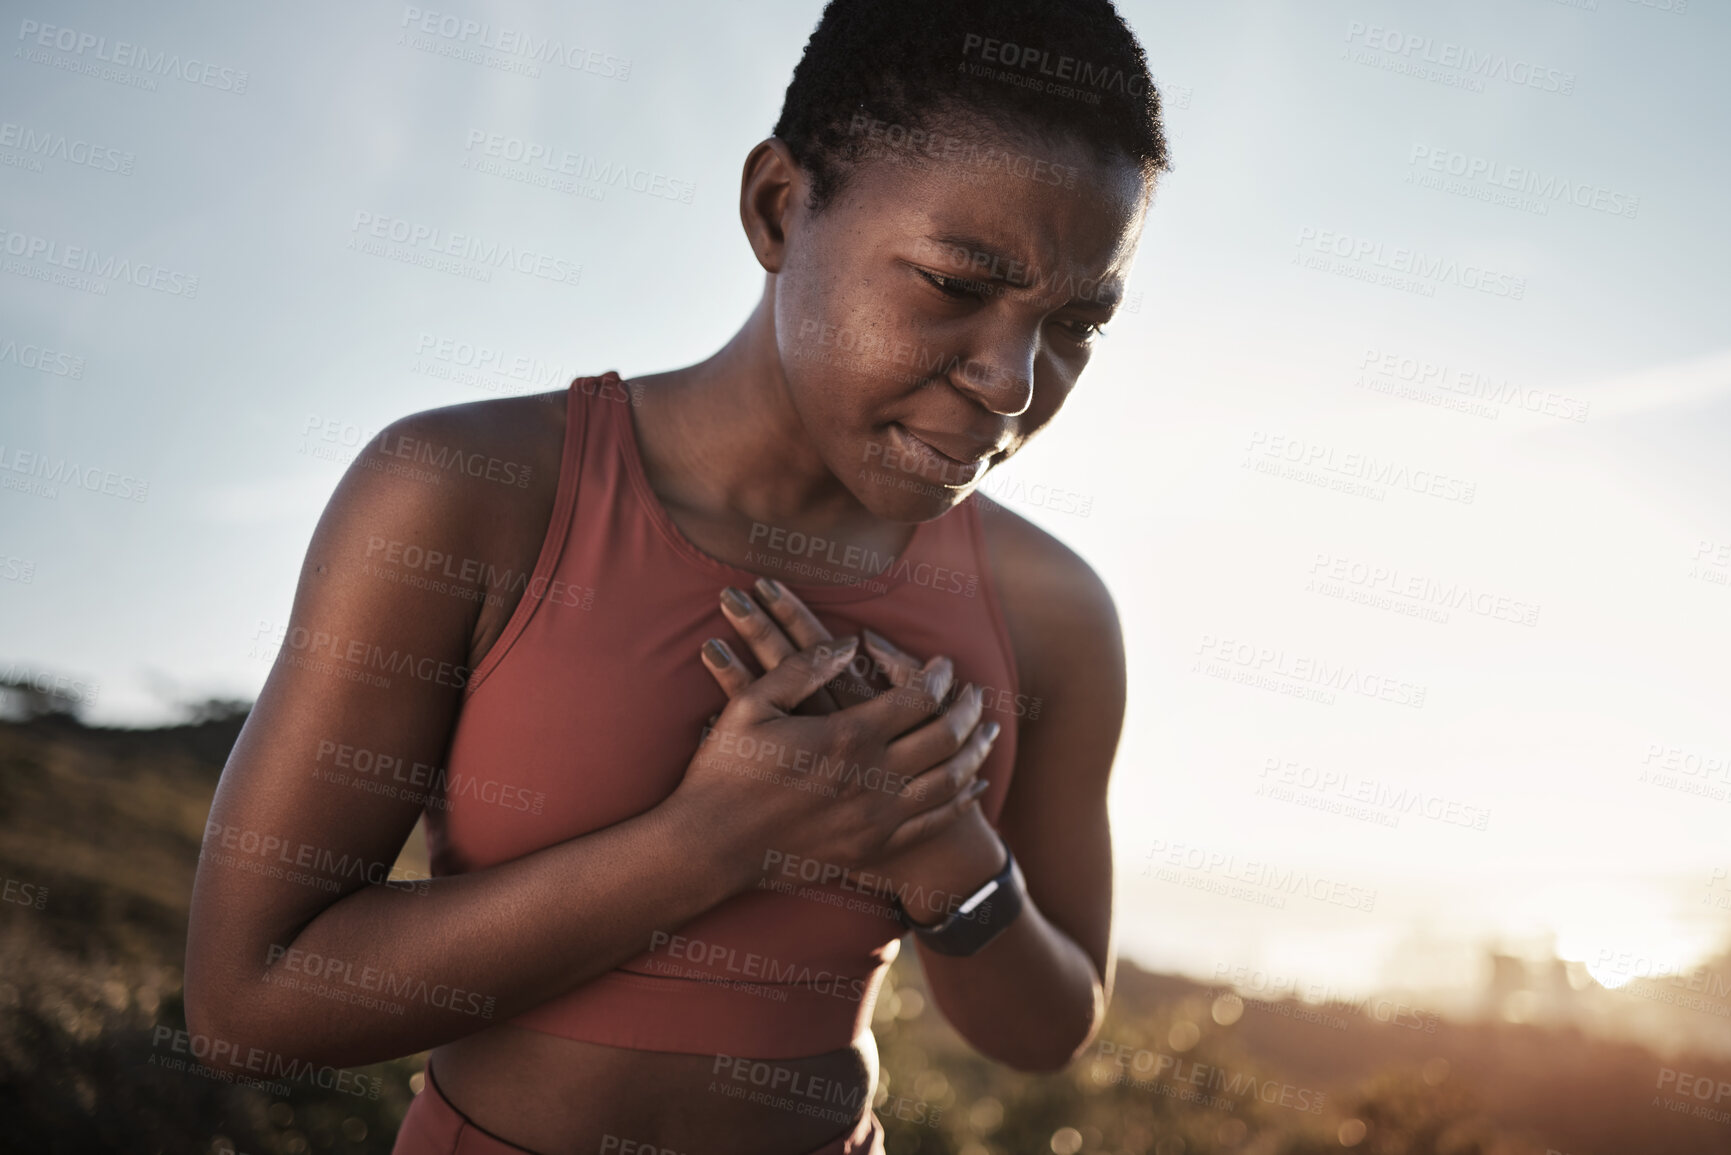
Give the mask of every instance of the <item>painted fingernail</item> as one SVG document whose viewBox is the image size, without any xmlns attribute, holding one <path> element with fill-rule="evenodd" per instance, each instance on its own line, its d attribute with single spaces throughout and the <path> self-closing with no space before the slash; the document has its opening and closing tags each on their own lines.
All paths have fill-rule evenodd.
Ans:
<svg viewBox="0 0 1731 1155">
<path fill-rule="evenodd" d="M 941 703 L 947 696 L 952 685 L 954 672 L 953 664 L 944 655 L 933 659 L 924 672 L 927 691 Z"/>
<path fill-rule="evenodd" d="M 995 741 L 1002 729 L 1001 725 L 994 720 L 987 723 L 985 727 L 984 740 L 989 744 Z"/>
<path fill-rule="evenodd" d="M 727 667 L 732 660 L 725 646 L 719 639 L 711 638 L 704 643 L 702 649 L 712 664 L 718 667 Z"/>
<path fill-rule="evenodd" d="M 752 602 L 746 594 L 731 586 L 723 589 L 721 596 L 724 608 L 736 616 L 744 616 L 750 613 L 752 608 Z"/>
<path fill-rule="evenodd" d="M 767 600 L 772 602 L 779 600 L 784 590 L 780 583 L 772 579 L 760 576 L 754 584 L 759 593 Z"/>
</svg>

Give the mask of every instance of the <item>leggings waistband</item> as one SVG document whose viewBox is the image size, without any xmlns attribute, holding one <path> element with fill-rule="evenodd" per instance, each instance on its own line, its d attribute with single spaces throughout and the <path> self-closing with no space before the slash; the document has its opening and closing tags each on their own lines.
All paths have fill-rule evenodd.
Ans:
<svg viewBox="0 0 1731 1155">
<path fill-rule="evenodd" d="M 480 1127 L 454 1106 L 439 1090 L 430 1062 L 424 1070 L 424 1087 L 412 1102 L 400 1128 L 390 1155 L 538 1155 L 530 1149 L 515 1145 Z M 813 1151 L 808 1155 L 884 1155 L 884 1131 L 876 1115 L 868 1109 L 851 1132 Z"/>
<path fill-rule="evenodd" d="M 424 1087 L 414 1099 L 402 1122 L 391 1155 L 538 1155 L 529 1149 L 515 1145 L 481 1128 L 455 1107 L 439 1090 L 430 1062 L 424 1069 Z"/>
</svg>

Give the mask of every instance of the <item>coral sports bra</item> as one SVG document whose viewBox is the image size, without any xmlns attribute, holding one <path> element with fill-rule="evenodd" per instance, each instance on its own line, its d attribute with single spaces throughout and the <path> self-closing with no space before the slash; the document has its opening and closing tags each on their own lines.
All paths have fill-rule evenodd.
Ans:
<svg viewBox="0 0 1731 1155">
<path fill-rule="evenodd" d="M 466 686 L 440 791 L 425 813 L 432 869 L 436 877 L 489 867 L 617 823 L 654 808 L 675 791 L 711 717 L 728 699 L 697 657 L 704 639 L 719 635 L 741 648 L 717 601 L 722 586 L 748 587 L 758 574 L 720 562 L 686 540 L 648 484 L 636 438 L 632 395 L 615 372 L 572 381 L 556 502 L 535 569 L 515 613 Z M 868 1030 L 877 991 L 902 937 L 886 895 L 826 882 L 808 861 L 770 871 L 765 884 L 735 896 L 650 944 L 629 962 L 510 1021 L 518 1026 L 561 1037 L 640 1050 L 790 1059 L 840 1049 Z M 765 529 L 752 559 L 798 595 L 834 636 L 871 628 L 914 655 L 948 654 L 959 682 L 981 687 L 987 712 L 1003 729 L 979 774 L 991 784 L 979 804 L 994 824 L 1010 786 L 1021 698 L 1010 641 L 987 564 L 976 494 L 941 515 L 919 526 L 901 558 L 865 559 L 827 547 L 817 562 L 832 572 L 859 573 L 857 584 L 801 584 L 813 548 L 799 535 Z"/>
</svg>

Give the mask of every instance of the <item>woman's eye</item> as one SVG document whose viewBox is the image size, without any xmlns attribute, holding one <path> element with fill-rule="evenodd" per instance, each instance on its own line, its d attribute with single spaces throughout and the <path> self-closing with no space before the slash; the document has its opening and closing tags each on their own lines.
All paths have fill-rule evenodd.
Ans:
<svg viewBox="0 0 1731 1155">
<path fill-rule="evenodd" d="M 982 286 L 976 282 L 940 275 L 922 269 L 916 271 L 947 296 L 957 299 L 982 296 Z"/>
<path fill-rule="evenodd" d="M 1078 321 L 1064 321 L 1063 325 L 1068 328 L 1073 336 L 1080 341 L 1087 342 L 1097 337 L 1104 336 L 1106 331 L 1102 323 Z"/>
</svg>

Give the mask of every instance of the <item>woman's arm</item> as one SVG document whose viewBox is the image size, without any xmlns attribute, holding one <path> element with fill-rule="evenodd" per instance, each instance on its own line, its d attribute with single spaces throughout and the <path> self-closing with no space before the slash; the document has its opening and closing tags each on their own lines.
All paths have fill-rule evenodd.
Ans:
<svg viewBox="0 0 1731 1155">
<path fill-rule="evenodd" d="M 1108 591 L 1082 559 L 1019 517 L 1002 513 L 987 524 L 993 572 L 1015 649 L 1021 688 L 1042 699 L 1041 721 L 1019 729 L 1015 774 L 999 823 L 1003 840 L 974 806 L 940 837 L 869 864 L 874 875 L 927 900 L 910 904 L 909 917 L 929 926 L 1004 867 L 1004 841 L 1014 850 L 1028 884 L 1029 900 L 1014 924 L 978 954 L 958 959 L 921 949 L 921 957 L 935 1000 L 953 1026 L 984 1054 L 1021 1070 L 1056 1070 L 1070 1061 L 1098 1031 L 1110 993 L 1112 872 L 1106 789 L 1126 707 L 1124 658 L 1118 617 Z M 729 616 L 767 670 L 792 649 L 827 638 L 827 631 L 795 595 L 773 583 L 759 583 L 759 605 Z M 865 648 L 896 687 L 919 683 L 917 658 L 868 635 Z M 833 689 L 845 701 L 871 691 L 851 678 Z M 948 710 L 976 720 L 980 699 L 975 695 Z"/>
<path fill-rule="evenodd" d="M 232 1059 L 249 1051 L 340 1066 L 358 1065 L 424 1049 L 501 1022 L 645 950 L 653 930 L 684 922 L 751 881 L 705 857 L 716 842 L 680 825 L 678 812 L 661 810 L 493 868 L 407 886 L 378 885 L 422 812 L 419 803 L 328 781 L 343 746 L 410 766 L 442 766 L 482 621 L 480 600 L 389 580 L 378 569 L 388 555 L 450 558 L 429 576 L 490 568 L 508 584 L 524 558 L 532 566 L 556 491 L 563 427 L 541 400 L 512 400 L 436 410 L 398 421 L 369 443 L 342 479 L 311 540 L 280 655 L 227 763 L 210 812 L 189 924 L 186 1001 L 189 1029 L 212 1039 L 212 1054 Z M 429 463 L 460 455 L 501 463 L 477 477 Z"/>
<path fill-rule="evenodd" d="M 974 956 L 954 957 L 920 948 L 920 958 L 933 999 L 954 1028 L 984 1055 L 1024 1071 L 1056 1071 L 1069 1063 L 1087 1046 L 1101 1025 L 1112 984 L 1111 926 L 1113 878 L 1106 791 L 1126 709 L 1125 662 L 1118 616 L 1110 594 L 1089 566 L 1063 545 L 1019 517 L 996 510 L 987 523 L 992 572 L 1016 652 L 1021 690 L 1042 698 L 1039 720 L 1018 727 L 1015 773 L 997 826 L 1024 873 L 1029 899 L 1015 923 Z M 898 865 L 928 891 L 965 897 L 1003 868 L 1003 849 L 984 816 L 975 809 L 942 838 L 905 855 Z M 909 911 L 915 922 L 940 922 L 944 912 Z"/>
</svg>

